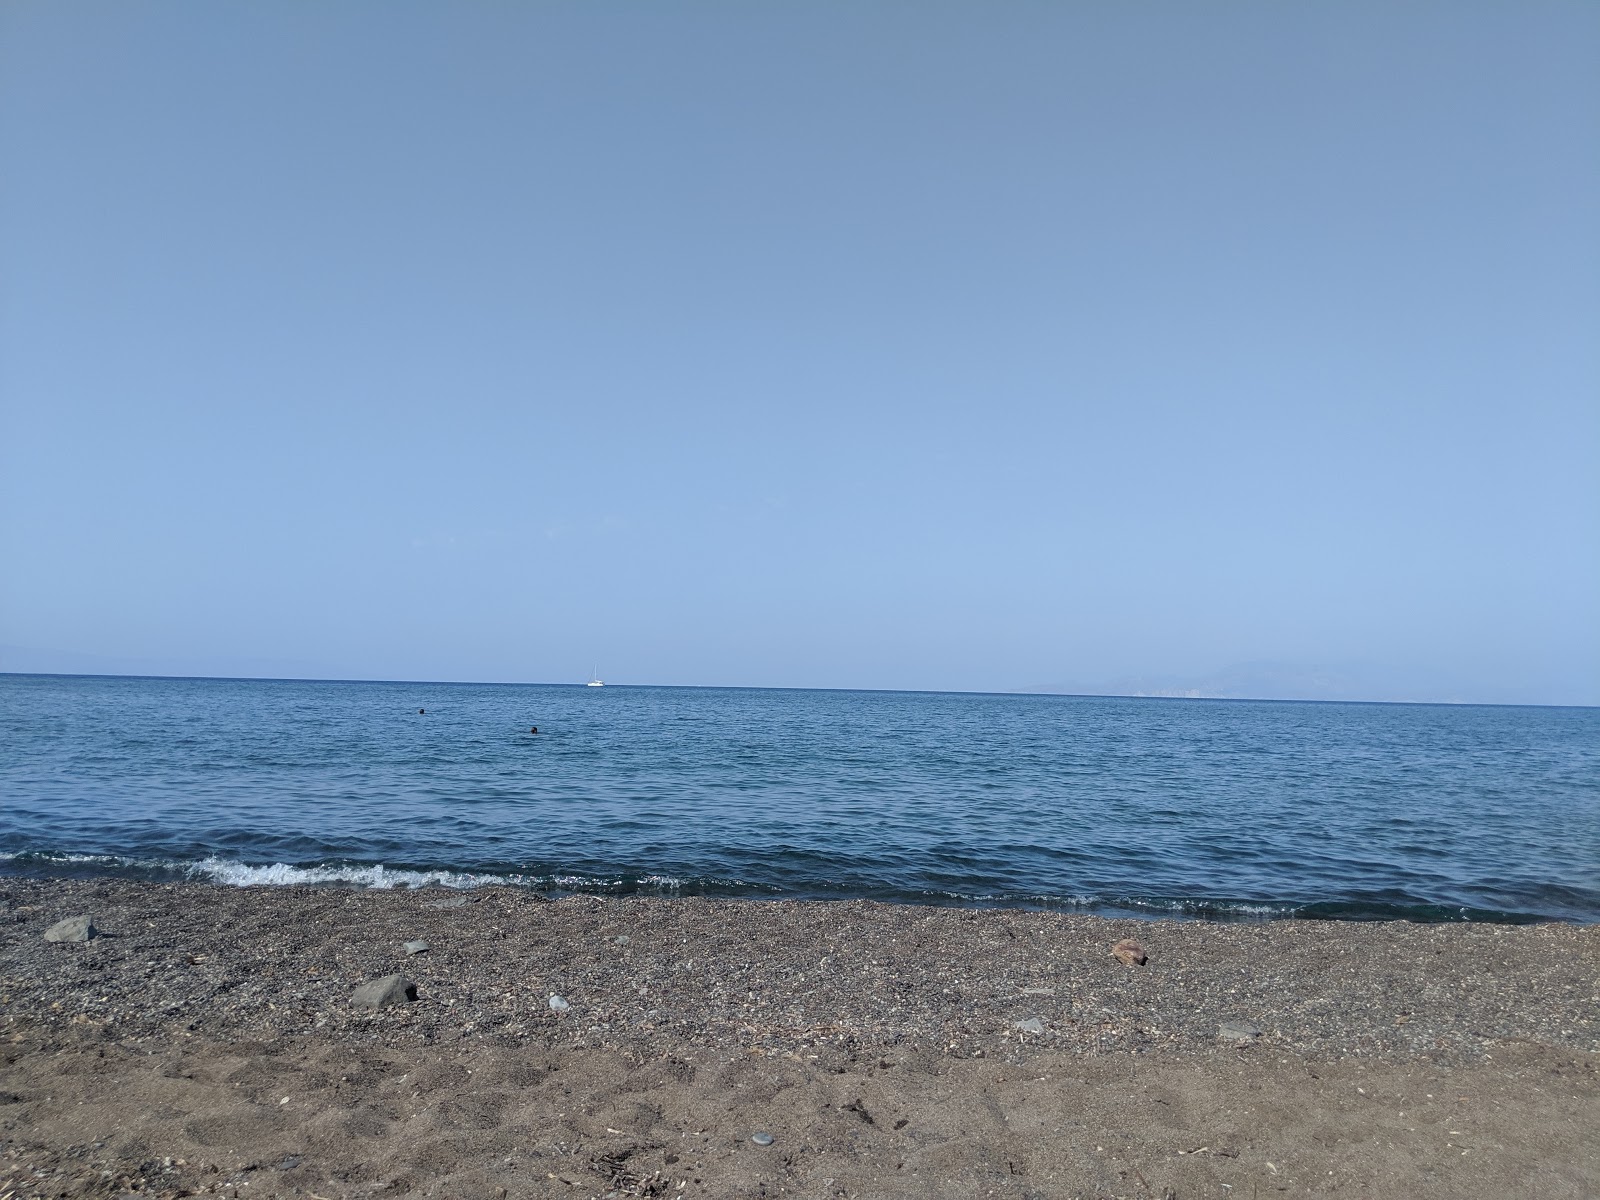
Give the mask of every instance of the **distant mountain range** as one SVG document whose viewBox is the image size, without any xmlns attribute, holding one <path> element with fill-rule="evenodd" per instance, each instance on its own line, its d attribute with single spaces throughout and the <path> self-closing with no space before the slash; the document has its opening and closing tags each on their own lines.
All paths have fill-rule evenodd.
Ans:
<svg viewBox="0 0 1600 1200">
<path fill-rule="evenodd" d="M 1415 673 L 1368 663 L 1348 663 L 1329 666 L 1262 661 L 1235 664 L 1204 675 L 1125 677 L 1028 686 L 1016 690 L 1033 693 L 1239 699 L 1289 699 L 1359 701 L 1453 703 L 1528 703 L 1537 701 L 1508 694 L 1480 695 L 1454 681 L 1418 677 Z"/>
<path fill-rule="evenodd" d="M 1311 664 L 1264 660 L 1239 663 L 1200 675 L 1150 675 L 1072 679 L 1007 688 L 1019 693 L 1233 699 L 1264 699 L 1436 703 L 1525 704 L 1594 704 L 1592 695 L 1581 691 L 1575 696 L 1553 695 L 1550 688 L 1511 685 L 1487 686 L 1423 669 L 1362 662 Z M 214 676 L 241 678 L 376 678 L 334 670 L 312 662 L 259 658 L 199 659 L 119 657 L 0 644 L 0 672 L 101 675 Z"/>
<path fill-rule="evenodd" d="M 124 657 L 0 644 L 0 672 L 51 674 L 193 677 L 222 676 L 238 678 L 319 678 L 329 674 L 312 662 L 244 657 L 228 660 Z"/>
</svg>

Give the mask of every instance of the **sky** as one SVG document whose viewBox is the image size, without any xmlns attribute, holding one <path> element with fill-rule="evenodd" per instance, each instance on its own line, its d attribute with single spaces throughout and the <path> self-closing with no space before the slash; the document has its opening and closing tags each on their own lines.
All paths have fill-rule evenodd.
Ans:
<svg viewBox="0 0 1600 1200">
<path fill-rule="evenodd" d="M 0 670 L 554 682 L 934 689 L 1104 691 L 1600 705 L 1600 29 L 1593 2 L 1183 2 L 406 3 L 241 4 L 11 0 L 0 8 Z"/>
</svg>

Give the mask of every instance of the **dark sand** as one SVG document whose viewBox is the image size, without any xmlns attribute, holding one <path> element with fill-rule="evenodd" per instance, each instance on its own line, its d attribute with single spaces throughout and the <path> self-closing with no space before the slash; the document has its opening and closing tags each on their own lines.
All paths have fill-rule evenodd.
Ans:
<svg viewBox="0 0 1600 1200">
<path fill-rule="evenodd" d="M 541 897 L 515 889 L 371 892 L 0 879 L 0 1196 L 443 1197 L 1221 1197 L 1590 1197 L 1600 1195 L 1600 928 L 1283 922 L 1255 925 L 1120 921 L 1069 915 L 874 905 Z M 397 971 L 416 984 L 417 1001 L 375 1012 L 351 1004 L 358 984 Z M 41 934 L 56 919 L 84 913 L 104 932 L 88 944 L 46 944 Z M 1146 967 L 1122 966 L 1109 949 L 1131 935 L 1150 952 Z M 1257 1026 L 1261 1035 L 1236 1044 L 1217 1035 L 1224 1021 Z M 419 937 L 433 949 L 411 957 L 401 943 Z"/>
</svg>

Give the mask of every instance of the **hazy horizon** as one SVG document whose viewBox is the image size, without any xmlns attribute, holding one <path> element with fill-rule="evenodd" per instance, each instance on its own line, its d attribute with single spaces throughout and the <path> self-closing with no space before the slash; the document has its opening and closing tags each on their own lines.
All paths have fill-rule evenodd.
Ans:
<svg viewBox="0 0 1600 1200">
<path fill-rule="evenodd" d="M 1600 705 L 1600 72 L 1600 5 L 1571 3 L 1055 6 L 942 4 L 398 6 L 351 0 L 311 7 L 13 2 L 0 13 L 0 639 L 0 664 L 135 663 L 141 674 L 548 681 L 589 677 L 680 685 L 956 691 L 1311 691 L 1307 698 Z"/>
<path fill-rule="evenodd" d="M 1028 695 L 1091 698 L 1269 701 L 1302 703 L 1446 705 L 1453 706 L 1592 708 L 1600 705 L 1563 704 L 1505 699 L 1470 699 L 1448 696 L 1350 695 L 1344 687 L 1304 688 L 1238 685 L 1239 667 L 1264 666 L 1282 669 L 1283 664 L 1244 664 L 1216 673 L 1213 678 L 1232 681 L 1226 684 L 1185 682 L 1163 686 L 1159 681 L 1114 681 L 1076 687 L 1070 684 L 1030 685 L 994 689 L 833 687 L 804 687 L 770 684 L 712 684 L 608 679 L 606 687 L 739 689 L 743 690 L 852 691 L 905 694 Z M 373 683 L 422 686 L 586 687 L 587 679 L 564 680 L 361 678 L 328 675 L 175 673 L 117 669 L 113 661 L 104 670 L 24 669 L 10 664 L 40 661 L 0 645 L 0 675 L 64 677 L 285 682 Z"/>
</svg>

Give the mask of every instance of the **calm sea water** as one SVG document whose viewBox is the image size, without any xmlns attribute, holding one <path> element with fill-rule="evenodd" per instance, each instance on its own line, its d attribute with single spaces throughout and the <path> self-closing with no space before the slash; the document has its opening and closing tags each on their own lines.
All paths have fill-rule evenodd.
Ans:
<svg viewBox="0 0 1600 1200">
<path fill-rule="evenodd" d="M 881 899 L 1231 918 L 1291 916 L 1600 921 L 1600 710 L 767 690 L 208 680 L 0 675 L 0 872 L 206 878 L 241 884 L 327 881 L 378 886 L 509 881 L 564 891 Z"/>
</svg>

